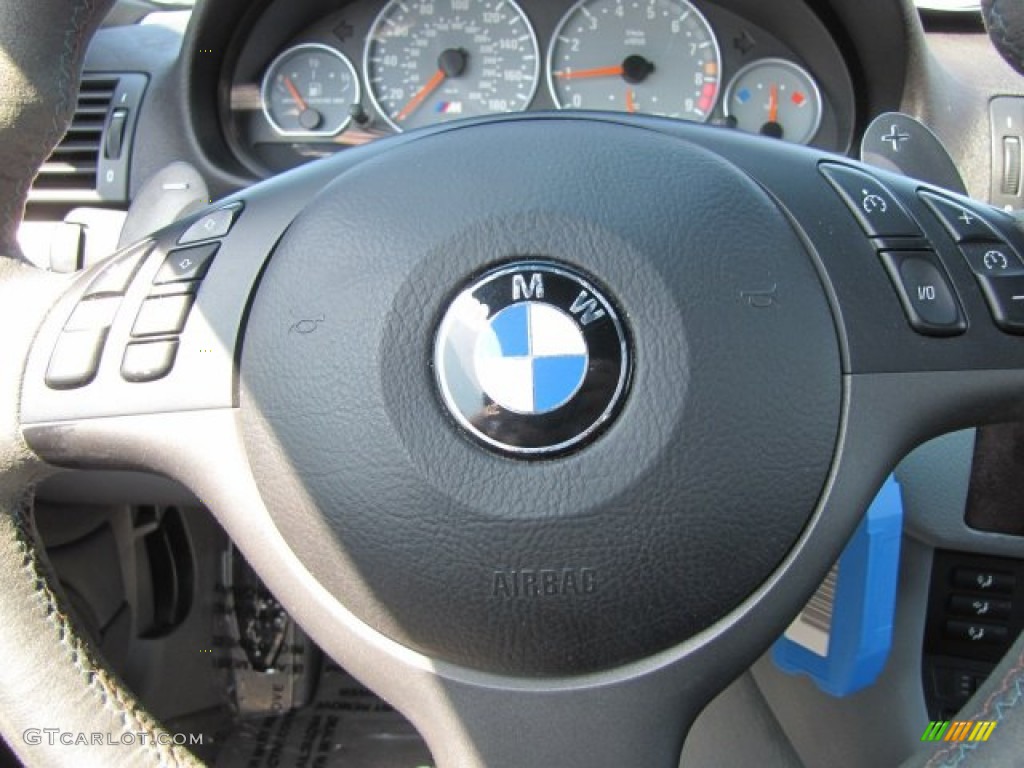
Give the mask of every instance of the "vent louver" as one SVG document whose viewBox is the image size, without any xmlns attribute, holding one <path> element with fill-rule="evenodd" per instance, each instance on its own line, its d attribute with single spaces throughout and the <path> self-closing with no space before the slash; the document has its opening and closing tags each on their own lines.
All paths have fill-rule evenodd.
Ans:
<svg viewBox="0 0 1024 768">
<path fill-rule="evenodd" d="M 30 199 L 39 200 L 87 200 L 96 198 L 98 170 L 104 130 L 118 81 L 117 77 L 86 77 L 82 81 L 73 120 L 67 133 L 44 164 L 33 184 Z"/>
</svg>

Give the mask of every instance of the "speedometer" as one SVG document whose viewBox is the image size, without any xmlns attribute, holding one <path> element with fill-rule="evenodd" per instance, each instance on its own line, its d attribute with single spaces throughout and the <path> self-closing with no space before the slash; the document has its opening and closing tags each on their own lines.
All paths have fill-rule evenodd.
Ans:
<svg viewBox="0 0 1024 768">
<path fill-rule="evenodd" d="M 540 56 L 535 35 L 526 16 L 512 0 L 392 0 L 375 20 L 367 40 L 364 59 L 371 101 L 385 120 L 398 131 L 469 116 L 520 111 L 525 110 L 534 96 L 539 75 Z"/>
<path fill-rule="evenodd" d="M 706 122 L 718 98 L 721 61 L 717 40 L 704 16 L 686 0 L 580 0 L 563 18 L 552 40 L 549 58 L 548 80 L 554 100 L 560 108 L 607 110 L 644 113 Z"/>
</svg>

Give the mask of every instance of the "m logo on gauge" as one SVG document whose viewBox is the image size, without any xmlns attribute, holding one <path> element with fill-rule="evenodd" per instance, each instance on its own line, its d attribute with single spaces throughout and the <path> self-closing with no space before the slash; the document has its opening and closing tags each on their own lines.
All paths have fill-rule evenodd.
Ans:
<svg viewBox="0 0 1024 768">
<path fill-rule="evenodd" d="M 583 276 L 564 266 L 546 262 L 525 262 L 496 269 L 475 281 L 452 302 L 438 330 L 434 359 L 436 375 L 443 402 L 454 418 L 473 438 L 490 448 L 522 458 L 559 454 L 584 445 L 613 419 L 628 386 L 630 367 L 628 338 L 613 304 Z"/>
</svg>

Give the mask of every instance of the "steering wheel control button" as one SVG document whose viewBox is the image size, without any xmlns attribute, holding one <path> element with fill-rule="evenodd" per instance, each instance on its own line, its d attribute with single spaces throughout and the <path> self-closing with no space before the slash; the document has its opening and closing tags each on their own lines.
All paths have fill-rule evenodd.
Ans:
<svg viewBox="0 0 1024 768">
<path fill-rule="evenodd" d="M 961 251 L 973 271 L 979 276 L 1010 275 L 1024 275 L 1024 265 L 1014 250 L 1004 243 L 989 242 L 991 243 L 967 243 L 961 246 Z"/>
<path fill-rule="evenodd" d="M 584 443 L 610 422 L 622 400 L 629 377 L 629 352 L 626 334 L 611 302 L 586 278 L 565 267 L 545 262 L 527 262 L 501 268 L 480 278 L 453 301 L 440 325 L 435 344 L 435 372 L 443 401 L 458 423 L 485 446 L 522 458 L 561 453 Z"/>
<path fill-rule="evenodd" d="M 78 303 L 64 327 L 64 331 L 98 330 L 110 327 L 121 303 L 120 297 L 106 297 L 82 301 Z"/>
<path fill-rule="evenodd" d="M 995 323 L 1000 329 L 1008 333 L 1024 335 L 1024 275 L 980 277 L 978 279 L 988 304 Z"/>
<path fill-rule="evenodd" d="M 97 330 L 67 331 L 60 334 L 51 356 L 45 377 L 46 385 L 53 389 L 71 389 L 83 386 L 91 382 L 96 375 L 107 335 L 107 328 Z"/>
<path fill-rule="evenodd" d="M 120 296 L 125 293 L 143 260 L 153 247 L 153 243 L 147 243 L 143 246 L 131 250 L 123 254 L 114 256 L 111 261 L 102 268 L 100 272 L 87 287 L 82 298 L 89 298 L 97 296 Z"/>
<path fill-rule="evenodd" d="M 135 342 L 127 345 L 122 362 L 121 373 L 125 380 L 131 382 L 147 382 L 159 379 L 167 375 L 173 366 L 179 343 L 177 339 L 168 339 L 148 342 Z"/>
<path fill-rule="evenodd" d="M 997 239 L 997 234 L 974 210 L 946 198 L 922 190 L 919 195 L 943 225 L 951 237 L 958 243 L 962 243 L 970 241 L 983 241 Z"/>
<path fill-rule="evenodd" d="M 152 298 L 168 296 L 175 296 L 187 294 L 194 295 L 197 293 L 200 285 L 199 281 L 168 283 L 151 286 L 148 294 L 148 298 Z"/>
<path fill-rule="evenodd" d="M 891 251 L 881 253 L 882 260 L 894 284 L 911 327 L 919 333 L 934 336 L 951 336 L 963 333 L 967 326 L 950 283 L 934 253 L 923 251 Z"/>
<path fill-rule="evenodd" d="M 918 226 L 895 197 L 881 182 L 864 172 L 842 165 L 828 163 L 820 165 L 821 172 L 840 195 L 865 232 L 870 237 L 922 237 L 923 233 Z"/>
<path fill-rule="evenodd" d="M 163 297 L 149 298 L 144 301 L 133 326 L 131 336 L 136 337 L 179 334 L 183 329 L 194 299 L 192 295 L 177 295 Z"/>
<path fill-rule="evenodd" d="M 177 241 L 179 245 L 185 245 L 226 236 L 229 232 L 242 208 L 241 203 L 224 207 L 203 216 L 190 226 L 186 230 Z"/>
<path fill-rule="evenodd" d="M 195 281 L 203 278 L 219 248 L 219 243 L 211 243 L 194 247 L 171 251 L 166 257 L 154 280 L 154 284 L 162 284 Z"/>
</svg>

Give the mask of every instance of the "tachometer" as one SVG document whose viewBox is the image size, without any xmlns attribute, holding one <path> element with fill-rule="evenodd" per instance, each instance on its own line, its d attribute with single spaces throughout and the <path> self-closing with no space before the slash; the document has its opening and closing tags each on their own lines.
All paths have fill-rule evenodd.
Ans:
<svg viewBox="0 0 1024 768">
<path fill-rule="evenodd" d="M 298 136 L 333 136 L 343 130 L 351 120 L 351 107 L 360 101 L 360 84 L 352 64 L 341 52 L 321 44 L 307 43 L 287 49 L 274 60 L 266 71 L 261 90 L 262 107 L 269 122 L 281 135 Z"/>
<path fill-rule="evenodd" d="M 607 110 L 644 113 L 698 121 L 707 121 L 717 100 L 721 65 L 718 43 L 707 21 L 695 7 L 685 0 L 580 0 L 562 19 L 552 40 L 548 68 L 548 78 L 553 98 L 560 108 Z"/>
<path fill-rule="evenodd" d="M 364 67 L 373 105 L 397 131 L 469 116 L 525 110 L 534 96 L 539 75 L 540 56 L 534 31 L 520 8 L 511 0 L 392 0 L 375 20 L 366 43 Z"/>
</svg>

